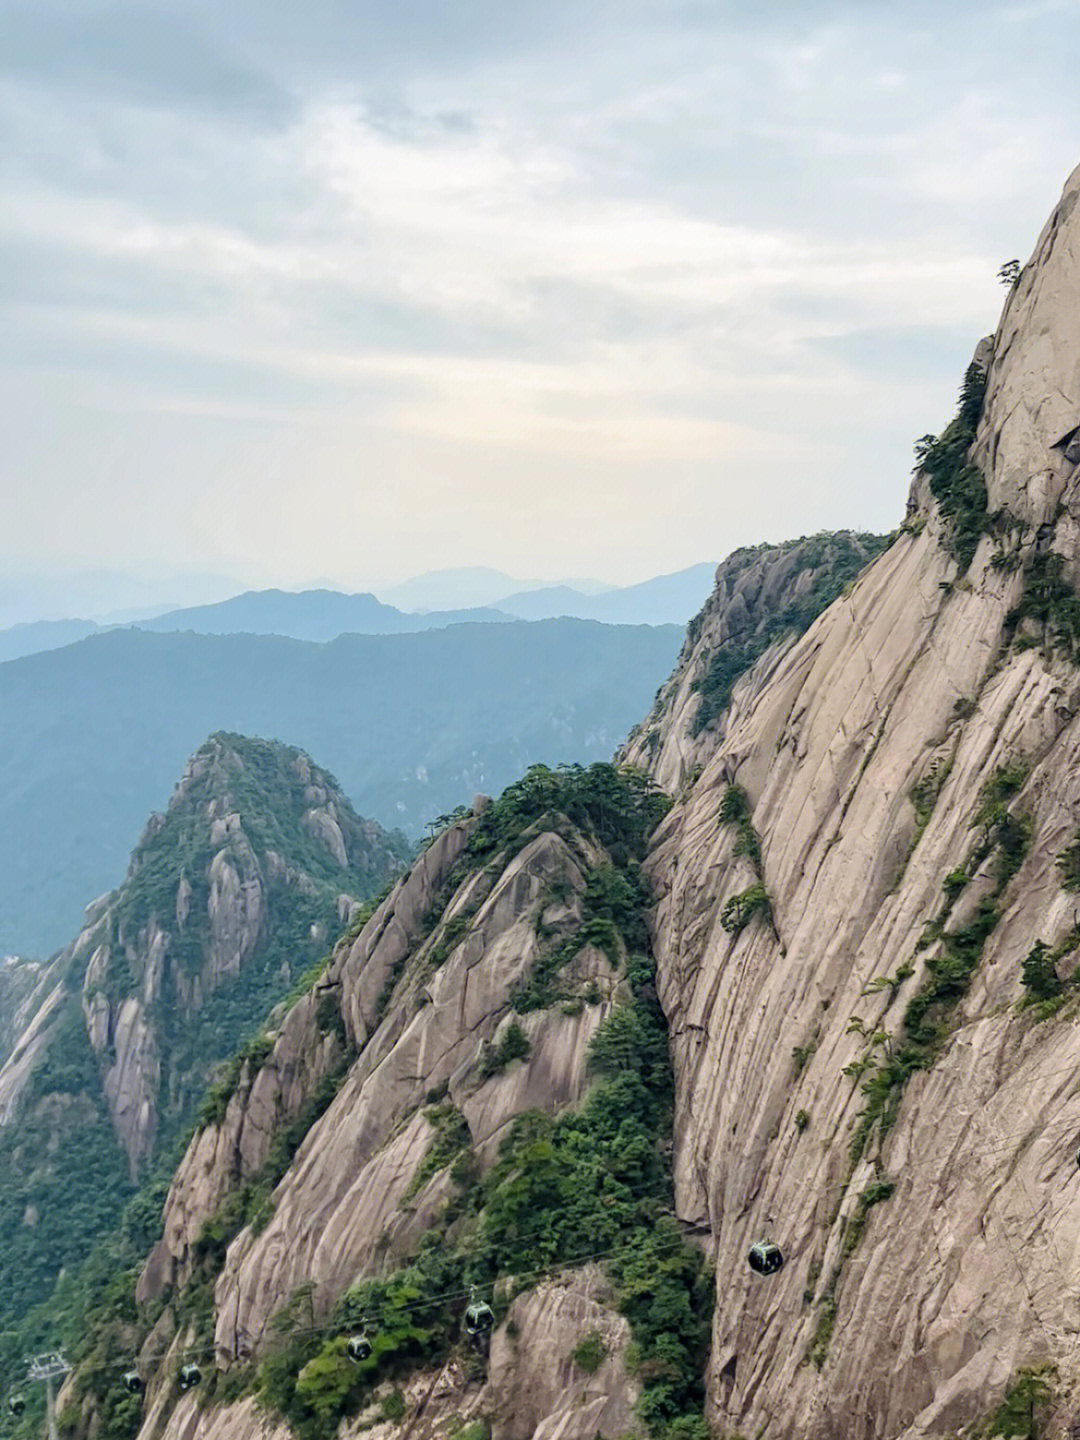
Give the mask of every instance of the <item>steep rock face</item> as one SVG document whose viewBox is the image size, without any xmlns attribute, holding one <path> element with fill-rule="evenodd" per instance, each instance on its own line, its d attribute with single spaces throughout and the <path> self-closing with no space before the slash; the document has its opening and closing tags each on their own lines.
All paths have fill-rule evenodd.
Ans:
<svg viewBox="0 0 1080 1440">
<path fill-rule="evenodd" d="M 622 761 L 648 770 L 668 792 L 677 793 L 689 775 L 697 773 L 718 744 L 728 706 L 726 697 L 736 676 L 756 665 L 766 674 L 805 628 L 885 546 L 886 537 L 841 532 L 820 534 L 779 545 L 737 550 L 718 566 L 714 592 L 690 625 L 673 674 L 661 688 L 648 718 L 632 732 L 617 756 Z"/>
<path fill-rule="evenodd" d="M 220 1120 L 200 1126 L 189 1146 L 171 1185 L 165 1205 L 163 1235 L 150 1256 L 136 1292 L 140 1304 L 170 1287 L 184 1286 L 190 1276 L 192 1251 L 206 1224 L 237 1185 L 258 1175 L 266 1165 L 276 1133 L 294 1121 L 322 1084 L 341 1065 L 345 1045 L 334 1026 L 324 1031 L 320 1011 L 325 992 L 311 991 L 290 1009 L 263 1064 L 244 1058 Z"/>
<path fill-rule="evenodd" d="M 31 987 L 10 1012 L 9 1042 L 3 1065 L 0 1069 L 0 1125 L 6 1125 L 12 1119 L 25 1086 L 47 1050 L 53 1025 L 64 1003 L 66 994 L 63 982 L 63 966 L 55 962 L 38 968 Z M 20 983 L 27 977 L 20 977 Z"/>
<path fill-rule="evenodd" d="M 592 1440 L 596 1434 L 623 1436 L 635 1427 L 634 1403 L 640 1388 L 627 1372 L 624 1356 L 631 1337 L 627 1321 L 612 1311 L 610 1291 L 598 1266 L 588 1264 L 575 1273 L 555 1276 L 513 1302 L 504 1325 L 492 1339 L 486 1410 L 492 1414 L 500 1440 Z M 595 1337 L 602 1359 L 591 1375 L 574 1360 L 574 1348 L 589 1336 Z"/>
<path fill-rule="evenodd" d="M 494 882 L 482 872 L 469 874 L 451 896 L 434 931 L 430 914 L 462 851 L 467 827 L 456 824 L 438 838 L 331 969 L 326 980 L 341 987 L 341 1003 L 358 1057 L 333 1102 L 313 1128 L 274 1196 L 274 1218 L 258 1236 L 243 1232 L 231 1247 L 217 1287 L 219 1352 L 232 1358 L 257 1346 L 270 1317 L 299 1283 L 314 1282 L 317 1314 L 356 1277 L 391 1255 L 408 1253 L 446 1199 L 445 1176 L 439 1174 L 406 1205 L 409 1190 L 434 1138 L 422 1106 L 428 1092 L 441 1092 L 465 1119 L 472 1148 L 481 1161 L 493 1158 L 495 1143 L 512 1116 L 531 1108 L 556 1110 L 578 1099 L 584 1086 L 586 1043 L 611 1006 L 611 994 L 573 1016 L 552 1009 L 521 1018 L 530 1049 L 528 1064 L 513 1065 L 485 1080 L 476 1068 L 510 1014 L 512 997 L 540 955 L 535 915 L 553 881 L 565 882 L 577 894 L 585 886 L 580 860 L 557 834 L 538 834 Z M 469 914 L 468 931 L 433 974 L 427 972 L 431 954 L 457 916 Z M 549 924 L 568 926 L 580 920 L 580 902 L 548 915 Z M 593 967 L 612 974 L 601 956 Z"/>
<path fill-rule="evenodd" d="M 7 1060 L 24 1029 L 28 1018 L 24 1007 L 37 986 L 44 968 L 39 962 L 16 956 L 0 956 L 0 1066 Z"/>
<path fill-rule="evenodd" d="M 205 1082 L 209 1064 L 224 1057 L 296 974 L 314 961 L 338 922 L 339 907 L 351 908 L 378 881 L 393 873 L 403 850 L 381 831 L 356 817 L 336 786 L 298 750 L 221 734 L 213 737 L 192 757 L 164 815 L 151 817 L 121 888 L 95 907 L 69 953 L 73 973 L 82 970 L 82 1006 L 90 1040 L 103 1066 L 103 1082 L 113 1123 L 134 1172 L 153 1151 L 164 1111 L 173 1124 Z M 11 1109 L 18 1096 L 18 1078 L 0 1070 L 0 1101 Z M 186 1030 L 209 1032 L 198 1041 Z"/>
<path fill-rule="evenodd" d="M 493 1336 L 486 1378 L 479 1378 L 457 1355 L 438 1368 L 417 1370 L 399 1386 L 403 1414 L 398 1422 L 382 1419 L 382 1403 L 395 1389 L 387 1383 L 372 1391 L 369 1407 L 337 1429 L 340 1440 L 392 1440 L 406 1434 L 410 1440 L 444 1440 L 473 1424 L 503 1440 L 595 1440 L 595 1436 L 623 1436 L 634 1431 L 633 1403 L 639 1388 L 627 1372 L 624 1357 L 630 1334 L 625 1320 L 611 1310 L 609 1289 L 596 1266 L 554 1276 L 512 1303 L 505 1323 Z M 164 1432 L 178 1440 L 289 1440 L 291 1429 L 248 1400 L 212 1409 L 201 1407 L 195 1396 L 176 1399 L 169 1384 L 152 1387 L 140 1435 Z M 574 1350 L 585 1340 L 597 1341 L 604 1356 L 593 1371 L 574 1361 Z"/>
<path fill-rule="evenodd" d="M 719 1295 L 709 1373 L 711 1415 L 720 1430 L 806 1439 L 951 1435 L 995 1405 L 1018 1368 L 1054 1362 L 1060 1378 L 1057 1420 L 1064 1425 L 1079 1372 L 1076 1235 L 1080 1226 L 1073 1002 L 1040 1023 L 1036 1008 L 1021 1009 L 1021 963 L 1041 940 L 1065 975 L 1076 962 L 1078 907 L 1057 860 L 1075 839 L 1080 811 L 1080 677 L 1073 662 L 1068 591 L 1047 582 L 1046 555 L 1059 554 L 1067 574 L 1079 557 L 1080 455 L 1070 448 L 1080 417 L 1080 339 L 1069 321 L 1080 301 L 1079 170 L 1009 300 L 990 353 L 989 382 L 974 454 L 984 467 L 989 511 L 1012 512 L 986 528 L 965 575 L 950 554 L 952 526 L 934 503 L 926 476 L 917 477 L 907 531 L 791 648 L 737 682 L 721 739 L 693 788 L 663 824 L 648 865 L 660 898 L 654 923 L 662 1002 L 669 1016 L 677 1084 L 676 1167 L 679 1212 L 708 1227 Z M 762 1280 L 745 1265 L 750 1243 L 772 1236 L 788 1259 L 780 1274 Z M 739 791 L 758 841 L 739 819 Z M 746 899 L 762 883 L 769 909 Z"/>
</svg>

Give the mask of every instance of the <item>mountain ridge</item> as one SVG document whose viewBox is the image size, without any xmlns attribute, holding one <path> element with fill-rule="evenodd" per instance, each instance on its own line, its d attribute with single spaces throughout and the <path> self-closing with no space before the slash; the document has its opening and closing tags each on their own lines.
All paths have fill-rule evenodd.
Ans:
<svg viewBox="0 0 1080 1440">
<path fill-rule="evenodd" d="M 116 629 L 62 649 L 7 662 L 0 673 L 0 949 L 47 953 L 74 930 L 86 898 L 104 890 L 125 865 L 131 838 L 150 810 L 161 805 L 187 755 L 214 729 L 281 738 L 323 758 L 361 811 L 417 835 L 428 821 L 481 789 L 501 788 L 533 760 L 592 760 L 609 755 L 669 669 L 681 635 L 674 627 L 608 627 L 584 620 L 507 625 L 471 624 L 401 636 L 345 636 L 324 645 L 276 637 L 203 636 Z"/>
<path fill-rule="evenodd" d="M 326 643 L 346 634 L 401 634 L 465 623 L 502 623 L 561 618 L 594 619 L 607 624 L 685 624 L 704 598 L 713 566 L 707 563 L 630 586 L 581 591 L 568 584 L 502 592 L 498 597 L 505 606 L 474 606 L 466 608 L 404 610 L 382 602 L 371 592 L 344 592 L 322 586 L 294 591 L 272 588 L 245 591 L 216 602 L 165 610 L 138 620 L 114 624 L 77 618 L 19 624 L 0 631 L 0 663 L 44 650 L 60 648 L 109 629 L 134 628 L 154 632 L 192 631 L 203 634 L 263 634 Z M 457 571 L 439 573 L 453 577 Z"/>
<path fill-rule="evenodd" d="M 498 797 L 458 808 L 387 895 L 336 946 L 325 974 L 232 1069 L 172 1179 L 161 1233 L 135 1284 L 94 1309 L 64 1394 L 66 1427 L 107 1440 L 359 1440 L 698 1440 L 767 1437 L 771 1440 L 1065 1440 L 1080 1428 L 1080 1186 L 1075 1035 L 1080 1006 L 1080 384 L 1080 168 L 1010 288 L 995 336 L 978 346 L 949 422 L 920 441 L 906 518 L 893 537 L 815 537 L 728 558 L 667 682 L 616 764 L 530 768 Z M 203 1362 L 196 1389 L 180 1390 L 177 1370 L 194 1353 Z M 121 1366 L 143 1375 L 146 1399 L 125 1402 Z M 326 1034 L 344 1039 L 324 1064 Z"/>
<path fill-rule="evenodd" d="M 322 955 L 362 902 L 403 869 L 410 852 L 403 840 L 356 816 L 333 779 L 295 748 L 218 733 L 192 755 L 164 813 L 149 817 L 121 884 L 90 907 L 79 935 L 39 974 L 36 993 L 18 1011 L 25 1025 L 0 1071 L 0 1169 L 0 1245 L 5 1320 L 46 1295 L 60 1264 L 70 1264 L 107 1226 L 110 1208 L 121 1204 L 155 1155 L 168 1151 L 194 1113 L 211 1074 Z M 93 1165 L 97 1194 L 66 1214 L 63 1196 L 80 1181 L 79 1164 Z M 28 1205 L 36 1218 L 28 1228 L 23 1211 Z"/>
</svg>

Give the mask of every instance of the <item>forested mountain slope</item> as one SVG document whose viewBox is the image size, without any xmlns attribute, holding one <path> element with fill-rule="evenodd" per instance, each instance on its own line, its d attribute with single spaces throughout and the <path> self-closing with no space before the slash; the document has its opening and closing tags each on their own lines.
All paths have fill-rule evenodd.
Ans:
<svg viewBox="0 0 1080 1440">
<path fill-rule="evenodd" d="M 229 1057 L 322 956 L 358 906 L 402 869 L 410 849 L 403 840 L 356 816 L 333 779 L 295 749 L 222 733 L 211 738 L 193 755 L 165 814 L 151 817 L 122 884 L 91 907 L 79 937 L 37 974 L 35 987 L 15 1012 L 18 1022 L 0 1079 L 0 1317 L 9 1322 L 46 1295 L 59 1270 L 82 1259 L 93 1239 L 114 1224 L 118 1209 L 155 1155 L 166 1154 L 193 1119 L 217 1064 Z"/>
<path fill-rule="evenodd" d="M 603 765 L 555 772 L 536 766 L 493 805 L 485 803 L 444 831 L 355 936 L 342 941 L 325 973 L 219 1090 L 172 1183 L 160 1240 L 138 1281 L 139 1324 L 127 1298 L 97 1311 L 78 1352 L 84 1364 L 69 1388 L 68 1425 L 122 1434 L 120 1366 L 139 1347 L 148 1384 L 144 1433 L 184 1434 L 204 1424 L 235 1437 L 260 1434 L 264 1412 L 311 1440 L 352 1416 L 359 1430 L 389 1435 L 408 1413 L 413 1437 L 486 1432 L 490 1417 L 505 1436 L 622 1434 L 641 1416 L 650 1434 L 702 1434 L 701 1377 L 711 1295 L 700 1257 L 673 1222 L 670 1177 L 671 1074 L 649 952 L 639 860 L 667 801 L 639 777 Z M 488 1357 L 461 1345 L 460 1327 L 470 1285 L 492 1299 L 501 1327 Z M 204 1375 L 198 1391 L 177 1399 L 176 1367 L 196 1356 Z M 367 1317 L 372 1355 L 358 1365 L 346 1356 L 346 1341 Z"/>
</svg>

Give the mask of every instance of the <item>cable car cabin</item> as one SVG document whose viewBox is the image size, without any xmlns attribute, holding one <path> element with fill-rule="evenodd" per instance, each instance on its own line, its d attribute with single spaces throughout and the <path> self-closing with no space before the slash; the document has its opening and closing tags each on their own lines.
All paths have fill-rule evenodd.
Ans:
<svg viewBox="0 0 1080 1440">
<path fill-rule="evenodd" d="M 490 1307 L 484 1302 L 478 1299 L 474 1290 L 464 1318 L 464 1326 L 467 1337 L 474 1345 L 481 1346 L 485 1343 L 494 1327 L 494 1314 Z"/>
<path fill-rule="evenodd" d="M 202 1376 L 201 1368 L 196 1364 L 188 1364 L 181 1367 L 179 1373 L 179 1381 L 181 1388 L 187 1390 L 200 1383 Z"/>
<path fill-rule="evenodd" d="M 784 1258 L 780 1247 L 770 1241 L 756 1242 L 751 1248 L 748 1255 L 748 1262 L 751 1268 L 755 1273 L 765 1276 L 773 1275 L 780 1270 L 784 1263 Z"/>
<path fill-rule="evenodd" d="M 346 1346 L 346 1351 L 349 1358 L 357 1363 L 367 1360 L 371 1356 L 372 1347 L 366 1333 L 362 1333 L 349 1337 Z"/>
<path fill-rule="evenodd" d="M 26 1402 L 24 1396 L 18 1392 L 10 1396 L 8 1400 L 8 1409 L 12 1415 L 18 1416 L 24 1413 L 26 1406 Z"/>
<path fill-rule="evenodd" d="M 125 1387 L 130 1393 L 141 1394 L 145 1388 L 143 1380 L 140 1374 L 136 1371 L 128 1371 L 123 1374 L 122 1381 Z"/>
</svg>

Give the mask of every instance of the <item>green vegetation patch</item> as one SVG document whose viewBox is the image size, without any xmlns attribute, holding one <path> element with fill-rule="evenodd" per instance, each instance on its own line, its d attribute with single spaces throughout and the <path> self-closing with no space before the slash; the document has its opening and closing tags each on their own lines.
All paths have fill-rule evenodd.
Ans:
<svg viewBox="0 0 1080 1440">
<path fill-rule="evenodd" d="M 980 470 L 969 461 L 969 452 L 974 441 L 986 391 L 986 371 L 974 361 L 965 372 L 957 414 L 940 436 L 926 435 L 916 445 L 917 467 L 927 476 L 932 494 L 949 525 L 948 547 L 963 574 L 969 568 L 979 541 L 988 524 L 986 484 Z"/>
<path fill-rule="evenodd" d="M 133 1191 L 127 1160 L 116 1139 L 100 1085 L 97 1059 L 90 1045 L 80 1007 L 73 998 L 66 1002 L 55 1024 L 47 1062 L 32 1073 L 24 1092 L 19 1123 L 0 1127 L 0 1307 L 0 1320 L 7 1328 L 48 1297 L 61 1270 L 77 1271 L 94 1237 L 110 1229 Z"/>
<path fill-rule="evenodd" d="M 737 935 L 748 925 L 755 915 L 760 915 L 767 919 L 771 917 L 771 906 L 765 886 L 759 882 L 729 899 L 721 909 L 720 920 L 722 928 L 729 933 Z"/>
<path fill-rule="evenodd" d="M 973 1433 L 977 1440 L 990 1440 L 994 1437 L 1017 1437 L 1021 1440 L 1043 1440 L 1046 1408 L 1053 1399 L 1057 1372 L 1054 1366 L 1049 1364 L 1038 1368 L 1026 1368 L 1019 1371 L 1000 1404 L 983 1423 L 977 1426 Z"/>
<path fill-rule="evenodd" d="M 1059 873 L 1062 888 L 1071 892 L 1080 891 L 1080 830 L 1078 830 L 1070 844 L 1057 855 L 1055 863 Z"/>
<path fill-rule="evenodd" d="M 1063 993 L 1063 983 L 1058 975 L 1052 949 L 1040 940 L 1030 950 L 1022 963 L 1021 972 L 1022 983 L 1028 995 L 1029 1003 L 1051 1000 Z"/>
<path fill-rule="evenodd" d="M 1027 563 L 1024 576 L 1024 589 L 1022 598 L 1006 617 L 1006 634 L 1011 637 L 1026 620 L 1041 628 L 1043 649 L 1049 654 L 1060 653 L 1074 665 L 1080 663 L 1080 601 L 1074 588 L 1064 577 L 1062 556 L 1052 550 L 1034 554 Z M 1026 643 L 1022 638 L 1015 641 L 1018 648 L 1025 648 Z"/>
<path fill-rule="evenodd" d="M 647 774 L 628 766 L 598 763 L 585 767 L 570 764 L 552 769 L 544 765 L 532 765 L 522 779 L 509 786 L 480 817 L 470 832 L 466 852 L 474 861 L 491 859 L 501 851 L 520 849 L 528 832 L 537 832 L 545 820 L 555 821 L 551 828 L 558 829 L 557 817 L 563 817 L 586 834 L 592 835 L 607 849 L 615 865 L 622 865 L 627 858 L 643 859 L 648 838 L 672 805 Z"/>
<path fill-rule="evenodd" d="M 859 1245 L 865 1233 L 869 1212 L 873 1207 L 890 1199 L 895 1190 L 895 1182 L 888 1180 L 880 1180 L 873 1183 L 859 1195 L 855 1208 L 846 1225 L 843 1237 L 841 1252 L 844 1258 L 849 1257 Z"/>
<path fill-rule="evenodd" d="M 598 1371 L 607 1355 L 607 1349 L 598 1330 L 592 1329 L 577 1343 L 572 1352 L 572 1359 L 577 1366 L 588 1374 L 593 1374 Z"/>
<path fill-rule="evenodd" d="M 527 1058 L 530 1052 L 530 1045 L 527 1035 L 517 1022 L 512 1022 L 503 1032 L 497 1044 L 487 1047 L 481 1058 L 478 1070 L 479 1077 L 484 1080 L 503 1070 L 515 1060 Z"/>
<path fill-rule="evenodd" d="M 817 1369 L 821 1369 L 826 1361 L 835 1325 L 837 1310 L 837 1301 L 834 1293 L 828 1292 L 818 1301 L 818 1317 L 806 1357 Z"/>
<path fill-rule="evenodd" d="M 1080 928 L 1072 927 L 1053 949 L 1041 941 L 1037 941 L 1028 953 L 1021 965 L 1021 982 L 1025 991 L 1018 1008 L 1022 1010 L 1033 1010 L 1035 1021 L 1046 1020 L 1058 1013 L 1080 988 L 1080 968 L 1075 968 L 1064 978 L 1060 977 L 1058 969 L 1059 963 L 1080 949 Z"/>
<path fill-rule="evenodd" d="M 760 840 L 753 826 L 750 802 L 744 790 L 736 785 L 728 785 L 720 804 L 719 817 L 721 823 L 735 827 L 736 837 L 733 853 L 736 857 L 747 856 L 756 868 L 760 869 L 761 857 Z"/>
<path fill-rule="evenodd" d="M 521 989 L 514 998 L 515 1009 L 520 1013 L 527 1013 L 581 998 L 570 994 L 559 980 L 560 972 L 589 944 L 602 951 L 616 968 L 627 950 L 647 948 L 648 938 L 643 912 L 649 901 L 648 891 L 636 861 L 631 859 L 620 867 L 604 863 L 588 873 L 582 905 L 582 923 L 574 933 L 559 944 L 541 952 Z"/>
<path fill-rule="evenodd" d="M 952 758 L 938 757 L 931 765 L 924 776 L 909 789 L 908 796 L 915 811 L 917 827 L 912 850 L 928 824 L 941 792 L 952 768 Z"/>
<path fill-rule="evenodd" d="M 405 1194 L 406 1201 L 417 1194 L 434 1175 L 448 1166 L 471 1145 L 471 1134 L 465 1117 L 450 1102 L 429 1106 L 425 1111 L 425 1117 L 434 1130 L 433 1139 Z"/>
<path fill-rule="evenodd" d="M 942 883 L 945 898 L 941 913 L 926 927 L 923 944 L 938 943 L 938 951 L 925 962 L 923 979 L 905 1010 L 899 1037 L 885 1037 L 884 1052 L 860 1087 L 867 1101 L 857 1123 L 851 1145 L 852 1168 L 859 1161 L 874 1130 L 882 1140 L 894 1123 L 908 1078 L 919 1070 L 931 1068 L 947 1035 L 951 1015 L 968 990 L 985 945 L 1000 919 L 999 902 L 1005 887 L 1021 865 L 1030 841 L 1030 821 L 1010 808 L 1027 775 L 1027 768 L 1016 761 L 999 767 L 981 788 L 971 824 L 978 837 L 961 871 L 965 876 L 973 873 L 994 853 L 994 890 L 982 900 L 967 924 L 951 931 L 946 928 L 951 909 L 962 889 L 955 869 Z"/>
</svg>

